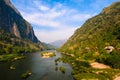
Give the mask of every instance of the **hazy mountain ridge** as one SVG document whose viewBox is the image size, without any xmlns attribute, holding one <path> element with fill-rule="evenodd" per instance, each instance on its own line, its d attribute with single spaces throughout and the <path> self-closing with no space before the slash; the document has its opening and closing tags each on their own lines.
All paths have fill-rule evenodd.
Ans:
<svg viewBox="0 0 120 80">
<path fill-rule="evenodd" d="M 66 39 L 62 40 L 57 40 L 53 42 L 49 43 L 50 44 L 58 48 L 60 48 L 66 41 Z"/>
<path fill-rule="evenodd" d="M 44 50 L 53 50 L 57 48 L 57 47 L 52 45 L 48 43 L 42 42 L 43 47 L 44 45 Z"/>
</svg>

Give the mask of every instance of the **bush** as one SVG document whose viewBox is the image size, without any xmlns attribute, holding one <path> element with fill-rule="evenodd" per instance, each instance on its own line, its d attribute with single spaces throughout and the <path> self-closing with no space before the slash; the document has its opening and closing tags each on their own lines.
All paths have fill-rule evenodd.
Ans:
<svg viewBox="0 0 120 80">
<path fill-rule="evenodd" d="M 119 68 L 120 70 L 120 54 L 115 51 L 112 52 L 108 54 L 109 53 L 104 54 L 106 53 L 100 55 L 96 60 L 97 61 L 103 63 L 112 67 L 113 68 Z"/>
<path fill-rule="evenodd" d="M 65 69 L 62 65 L 59 69 L 62 73 L 65 73 Z"/>
<path fill-rule="evenodd" d="M 29 71 L 27 71 L 20 76 L 23 78 L 25 78 L 29 77 L 32 73 Z"/>
</svg>

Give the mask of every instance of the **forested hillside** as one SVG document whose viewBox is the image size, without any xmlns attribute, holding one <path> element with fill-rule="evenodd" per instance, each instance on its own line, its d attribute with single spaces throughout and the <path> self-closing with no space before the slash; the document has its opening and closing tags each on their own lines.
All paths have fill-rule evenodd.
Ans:
<svg viewBox="0 0 120 80">
<path fill-rule="evenodd" d="M 68 58 L 72 57 L 73 58 L 67 60 L 74 64 L 73 66 L 77 68 L 73 69 L 78 72 L 74 73 L 77 74 L 81 72 L 80 69 L 80 63 L 81 65 L 83 64 L 79 62 L 82 61 L 86 63 L 89 64 L 92 62 L 98 62 L 103 63 L 110 66 L 110 67 L 115 68 L 120 68 L 120 2 L 115 2 L 117 3 L 114 3 L 108 7 L 104 8 L 102 12 L 101 13 L 97 15 L 92 18 L 88 19 L 80 28 L 75 31 L 75 32 L 69 39 L 61 48 L 61 51 L 63 51 L 63 54 L 69 55 Z M 84 64 L 84 66 L 86 66 L 88 67 L 89 65 Z M 84 70 L 83 67 L 82 69 Z M 74 76 L 77 77 L 79 76 Z M 77 63 L 74 63 L 75 62 Z M 89 73 L 89 70 L 88 71 Z"/>
</svg>

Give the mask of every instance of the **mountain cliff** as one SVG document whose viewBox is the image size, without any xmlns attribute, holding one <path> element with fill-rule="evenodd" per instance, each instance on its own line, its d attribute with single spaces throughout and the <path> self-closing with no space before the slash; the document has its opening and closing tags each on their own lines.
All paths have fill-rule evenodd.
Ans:
<svg viewBox="0 0 120 80">
<path fill-rule="evenodd" d="M 23 53 L 28 53 L 39 50 L 44 48 L 41 42 L 37 39 L 35 35 L 32 27 L 29 22 L 28 22 L 23 18 L 18 10 L 14 7 L 10 1 L 11 0 L 0 0 L 0 55 L 5 54 L 20 53 L 20 54 Z"/>
<path fill-rule="evenodd" d="M 11 0 L 0 0 L 0 29 L 4 31 L 5 32 L 7 32 L 15 35 L 16 37 L 24 39 L 27 39 L 31 41 L 36 43 L 37 41 L 38 43 L 38 40 L 34 34 L 33 28 L 31 26 L 21 15 L 19 11 L 14 7 L 10 1 Z"/>
</svg>

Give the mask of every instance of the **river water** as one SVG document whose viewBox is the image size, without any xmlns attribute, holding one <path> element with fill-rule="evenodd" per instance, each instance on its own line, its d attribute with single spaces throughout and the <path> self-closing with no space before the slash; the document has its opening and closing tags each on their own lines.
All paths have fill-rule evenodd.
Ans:
<svg viewBox="0 0 120 80">
<path fill-rule="evenodd" d="M 73 80 L 73 78 L 71 74 L 71 71 L 72 69 L 70 65 L 66 63 L 59 62 L 57 66 L 57 67 L 64 66 L 66 71 L 65 73 L 60 72 L 62 71 L 57 70 L 57 71 L 55 70 L 56 66 L 54 60 L 59 57 L 61 57 L 61 54 L 55 51 L 56 52 L 56 56 L 51 58 L 42 58 L 40 54 L 39 53 L 41 52 L 32 53 L 28 55 L 27 56 L 25 59 L 22 59 L 14 62 L 0 63 L 0 80 L 69 80 Z M 22 79 L 21 76 L 21 75 L 27 71 L 28 70 L 32 72 L 32 75 L 25 79 Z M 14 70 L 10 70 L 10 66 L 13 65 L 14 65 L 16 69 Z"/>
</svg>

